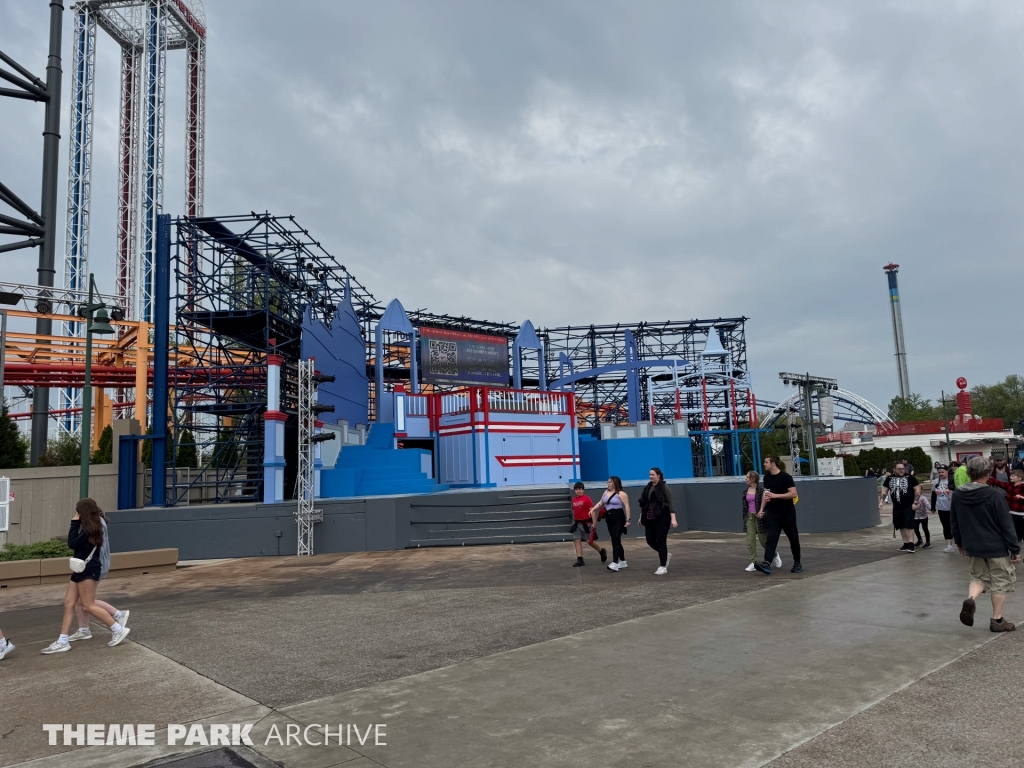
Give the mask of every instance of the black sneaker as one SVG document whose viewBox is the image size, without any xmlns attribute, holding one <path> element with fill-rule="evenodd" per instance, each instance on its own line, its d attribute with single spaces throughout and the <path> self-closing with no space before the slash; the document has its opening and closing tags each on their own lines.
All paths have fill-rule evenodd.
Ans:
<svg viewBox="0 0 1024 768">
<path fill-rule="evenodd" d="M 911 544 L 912 545 L 908 545 L 908 547 L 907 552 L 912 554 L 916 552 L 916 548 L 915 545 Z"/>
<path fill-rule="evenodd" d="M 802 573 L 804 569 L 801 564 L 797 561 L 791 569 L 791 573 Z"/>
<path fill-rule="evenodd" d="M 898 551 L 901 552 L 908 552 L 911 545 L 904 543 L 899 549 Z"/>
<path fill-rule="evenodd" d="M 973 626 L 974 622 L 974 617 L 976 609 L 976 604 L 974 599 L 969 597 L 963 602 L 960 614 L 960 622 L 967 626 Z"/>
<path fill-rule="evenodd" d="M 573 567 L 578 567 L 585 566 L 585 562 L 582 558 L 578 558 L 578 559 L 573 565 Z"/>
<path fill-rule="evenodd" d="M 759 562 L 755 562 L 754 565 L 755 569 L 762 573 L 766 575 L 771 575 L 771 570 L 770 563 L 766 561 Z"/>
<path fill-rule="evenodd" d="M 931 547 L 931 545 L 929 541 L 921 546 L 922 549 L 927 549 Z"/>
<path fill-rule="evenodd" d="M 600 549 L 600 554 L 601 562 L 604 563 L 607 561 L 607 553 L 605 548 Z"/>
</svg>

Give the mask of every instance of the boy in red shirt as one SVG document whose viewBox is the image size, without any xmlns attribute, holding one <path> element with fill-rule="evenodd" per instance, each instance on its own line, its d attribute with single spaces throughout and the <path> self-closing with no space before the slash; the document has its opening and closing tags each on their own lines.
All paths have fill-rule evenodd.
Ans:
<svg viewBox="0 0 1024 768">
<path fill-rule="evenodd" d="M 570 531 L 573 535 L 574 544 L 577 560 L 573 567 L 578 567 L 586 565 L 582 556 L 582 544 L 585 536 L 589 545 L 599 552 L 603 564 L 607 559 L 606 550 L 595 543 L 596 535 L 596 524 L 592 516 L 593 501 L 585 492 L 585 485 L 581 482 L 576 482 L 574 486 L 574 497 L 572 501 L 573 519 L 573 524 Z"/>
<path fill-rule="evenodd" d="M 1009 481 L 1000 481 L 993 474 L 989 479 L 989 484 L 999 487 L 1006 492 L 1006 498 L 1017 537 L 1019 541 L 1024 541 L 1024 470 L 1016 469 L 1009 472 Z"/>
</svg>

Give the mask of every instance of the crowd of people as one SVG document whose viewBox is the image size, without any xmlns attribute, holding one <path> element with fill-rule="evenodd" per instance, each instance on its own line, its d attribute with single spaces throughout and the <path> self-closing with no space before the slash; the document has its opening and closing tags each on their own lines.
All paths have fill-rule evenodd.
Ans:
<svg viewBox="0 0 1024 768">
<path fill-rule="evenodd" d="M 791 573 L 803 573 L 795 506 L 798 496 L 792 476 L 784 470 L 779 456 L 766 456 L 764 460 L 765 475 L 763 481 L 755 470 L 747 473 L 747 485 L 743 495 L 742 518 L 751 563 L 745 570 L 770 575 L 772 568 L 782 568 L 782 559 L 776 548 L 782 533 L 786 533 L 794 559 Z M 581 481 L 574 485 L 572 532 L 576 554 L 575 567 L 584 566 L 583 539 L 599 554 L 602 564 L 608 560 L 608 552 L 597 543 L 599 521 L 604 520 L 612 546 L 612 561 L 606 565 L 609 571 L 617 572 L 628 567 L 621 537 L 628 532 L 632 516 L 629 499 L 618 476 L 611 476 L 599 501 L 594 505 Z M 647 544 L 658 553 L 659 563 L 654 575 L 667 575 L 671 557 L 667 543 L 669 530 L 678 526 L 672 494 L 661 470 L 656 467 L 649 471 L 649 481 L 639 497 L 639 524 L 644 530 Z M 757 558 L 757 542 L 764 548 L 763 559 Z"/>
</svg>

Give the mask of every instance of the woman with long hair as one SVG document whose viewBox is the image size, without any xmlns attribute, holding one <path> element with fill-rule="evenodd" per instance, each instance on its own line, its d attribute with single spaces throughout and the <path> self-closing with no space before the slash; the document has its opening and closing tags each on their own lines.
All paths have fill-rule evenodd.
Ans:
<svg viewBox="0 0 1024 768">
<path fill-rule="evenodd" d="M 760 476 L 758 472 L 752 470 L 747 472 L 746 477 L 747 484 L 742 499 L 742 514 L 743 528 L 745 532 L 748 552 L 751 562 L 745 569 L 748 573 L 757 571 L 753 563 L 757 562 L 757 543 L 760 542 L 763 549 L 767 543 L 767 526 L 764 518 L 758 516 L 762 501 L 765 486 L 760 481 Z M 774 568 L 782 566 L 780 554 L 776 553 L 773 564 Z"/>
<path fill-rule="evenodd" d="M 660 564 L 654 575 L 666 575 L 671 557 L 667 550 L 667 536 L 670 529 L 678 526 L 671 493 L 661 470 L 656 467 L 649 471 L 649 482 L 642 492 L 640 499 L 641 518 L 640 525 L 644 527 L 648 545 L 658 553 Z"/>
<path fill-rule="evenodd" d="M 84 562 L 83 570 L 72 573 L 64 601 L 64 612 L 61 633 L 58 639 L 42 650 L 43 655 L 70 651 L 69 634 L 72 623 L 75 618 L 75 607 L 80 601 L 84 610 L 99 620 L 111 630 L 112 637 L 107 645 L 116 647 L 131 631 L 119 623 L 95 601 L 96 589 L 102 570 L 99 553 L 104 541 L 104 528 L 101 509 L 92 498 L 84 498 L 76 504 L 76 513 L 71 521 L 68 537 L 68 546 L 73 550 L 75 558 Z"/>
<path fill-rule="evenodd" d="M 89 617 L 80 600 L 74 609 L 78 623 L 78 629 L 68 637 L 70 642 L 92 639 Z M 104 513 L 100 511 L 100 517 L 103 529 L 103 543 L 100 549 L 99 556 L 101 567 L 100 580 L 105 579 L 110 568 L 110 546 L 107 521 Z M 117 623 L 126 626 L 130 615 L 130 610 L 120 611 L 110 604 L 97 598 L 94 602 L 113 617 Z"/>
<path fill-rule="evenodd" d="M 608 478 L 607 487 L 600 500 L 591 510 L 592 519 L 595 526 L 598 520 L 598 509 L 605 508 L 605 519 L 612 545 L 612 562 L 607 565 L 609 570 L 616 572 L 627 567 L 627 562 L 621 540 L 629 525 L 631 515 L 628 498 L 623 489 L 621 479 L 617 476 L 612 476 Z"/>
</svg>

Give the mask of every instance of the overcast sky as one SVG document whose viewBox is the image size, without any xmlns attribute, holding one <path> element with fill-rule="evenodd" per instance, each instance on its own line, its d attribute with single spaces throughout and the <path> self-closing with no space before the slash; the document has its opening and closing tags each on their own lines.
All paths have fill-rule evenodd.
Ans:
<svg viewBox="0 0 1024 768">
<path fill-rule="evenodd" d="M 439 312 L 544 326 L 746 315 L 752 373 L 761 400 L 785 396 L 777 372 L 790 369 L 838 378 L 841 385 L 885 407 L 897 388 L 884 264 L 899 262 L 911 388 L 933 399 L 963 374 L 973 386 L 1023 372 L 1011 320 L 1020 324 L 1024 114 L 1024 3 L 1007 1 L 833 2 L 347 2 L 207 0 L 208 47 L 205 211 L 209 216 L 261 210 L 294 215 L 379 298 Z M 112 291 L 119 53 L 113 41 L 99 34 L 90 267 Z M 35 205 L 39 194 L 42 106 L 0 98 L 0 177 Z M 0 48 L 43 76 L 48 18 L 45 0 L 0 0 Z M 169 53 L 165 211 L 182 212 L 184 56 Z M 4 279 L 35 280 L 36 251 L 2 255 Z M 66 13 L 61 165 L 66 166 L 72 13 Z"/>
</svg>

